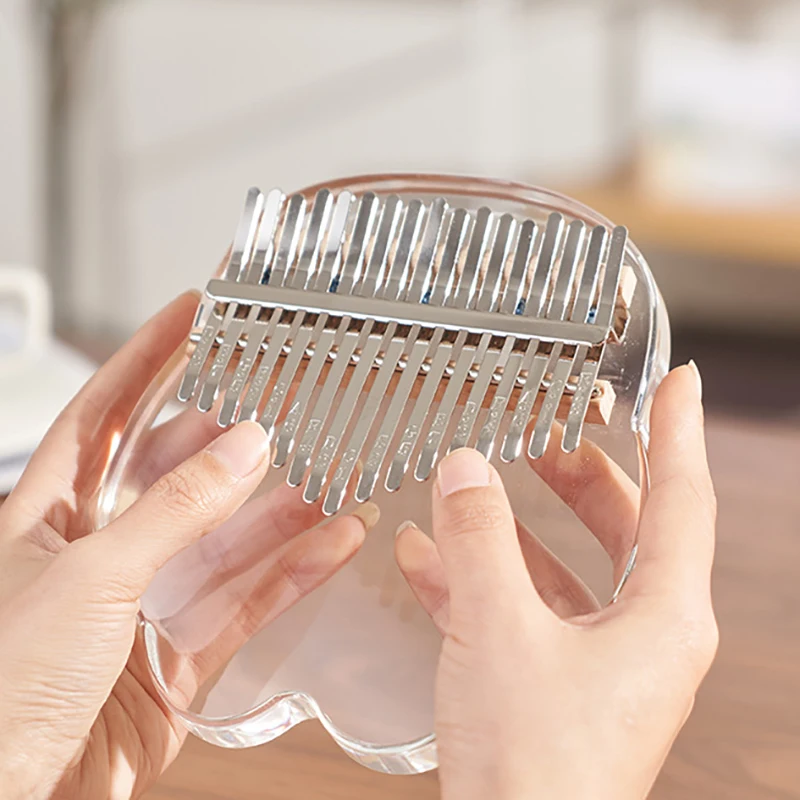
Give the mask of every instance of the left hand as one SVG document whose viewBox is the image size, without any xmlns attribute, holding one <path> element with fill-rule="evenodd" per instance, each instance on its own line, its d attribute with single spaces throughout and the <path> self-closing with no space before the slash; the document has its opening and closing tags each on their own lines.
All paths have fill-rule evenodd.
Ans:
<svg viewBox="0 0 800 800">
<path fill-rule="evenodd" d="M 260 581 L 214 646 L 178 665 L 181 688 L 188 698 L 254 632 L 333 574 L 356 553 L 364 539 L 365 525 L 357 516 L 343 516 L 311 531 L 323 518 L 320 508 L 304 504 L 298 492 L 281 491 L 259 498 L 259 525 L 255 527 L 246 510 L 229 520 L 260 483 L 268 469 L 268 441 L 261 426 L 247 421 L 224 433 L 207 424 L 199 442 L 182 437 L 159 451 L 159 463 L 149 463 L 154 481 L 141 497 L 104 529 L 94 533 L 85 511 L 102 475 L 114 435 L 119 432 L 144 389 L 184 339 L 196 307 L 196 296 L 184 295 L 155 317 L 96 375 L 59 418 L 35 454 L 23 478 L 0 510 L 0 784 L 3 800 L 61 797 L 85 800 L 136 797 L 148 789 L 176 756 L 187 733 L 170 714 L 152 683 L 137 619 L 140 598 L 159 569 L 171 558 L 225 521 L 253 557 L 271 560 Z"/>
</svg>

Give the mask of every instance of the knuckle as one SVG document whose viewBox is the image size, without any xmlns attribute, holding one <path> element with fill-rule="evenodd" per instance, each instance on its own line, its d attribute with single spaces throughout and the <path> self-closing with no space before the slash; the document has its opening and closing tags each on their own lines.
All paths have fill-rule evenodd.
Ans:
<svg viewBox="0 0 800 800">
<path fill-rule="evenodd" d="M 212 457 L 204 458 L 201 454 L 195 463 L 189 463 L 161 477 L 153 487 L 154 494 L 170 509 L 178 513 L 202 517 L 214 512 L 225 495 L 226 483 L 218 473 Z"/>
</svg>

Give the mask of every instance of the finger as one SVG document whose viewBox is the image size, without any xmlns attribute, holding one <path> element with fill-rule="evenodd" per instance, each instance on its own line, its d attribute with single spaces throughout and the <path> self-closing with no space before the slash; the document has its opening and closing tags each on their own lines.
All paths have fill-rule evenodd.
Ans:
<svg viewBox="0 0 800 800">
<path fill-rule="evenodd" d="M 522 552 L 534 585 L 545 604 L 561 618 L 572 618 L 598 611 L 601 606 L 587 586 L 535 536 L 517 521 L 517 529 Z M 446 632 L 449 615 L 449 599 L 444 568 L 435 543 L 410 522 L 405 522 L 398 531 L 395 549 L 398 565 L 423 609 L 427 612 L 442 634 Z"/>
<path fill-rule="evenodd" d="M 182 613 L 178 619 L 166 622 L 172 640 L 181 643 L 194 630 L 208 631 L 211 619 L 230 620 L 208 645 L 184 656 L 170 671 L 172 675 L 167 677 L 172 686 L 176 686 L 189 703 L 200 686 L 234 655 L 241 646 L 303 598 L 325 583 L 353 558 L 363 544 L 366 532 L 377 522 L 379 514 L 374 504 L 368 503 L 358 509 L 356 513 L 334 519 L 325 525 L 305 533 L 288 543 L 275 554 L 264 560 L 264 570 L 255 580 L 255 585 L 243 595 L 235 587 L 226 598 L 237 605 L 222 615 L 217 608 L 211 616 L 206 606 L 220 600 L 209 595 Z"/>
<path fill-rule="evenodd" d="M 96 373 L 56 420 L 32 458 L 13 494 L 12 502 L 31 508 L 40 514 L 57 500 L 63 500 L 74 510 L 77 503 L 74 486 L 91 492 L 107 461 L 114 432 L 119 432 L 145 389 L 185 339 L 197 305 L 197 293 L 187 293 L 176 299 L 152 319 Z"/>
<path fill-rule="evenodd" d="M 441 461 L 433 491 L 433 525 L 434 537 L 444 566 L 451 599 L 450 617 L 476 619 L 498 608 L 518 608 L 521 603 L 539 603 L 527 572 L 517 536 L 514 517 L 499 475 L 476 450 L 464 448 L 451 453 Z"/>
<path fill-rule="evenodd" d="M 395 542 L 395 556 L 400 570 L 418 601 L 443 636 L 446 632 L 449 619 L 449 597 L 445 569 L 435 543 L 412 522 L 405 522 L 398 530 Z"/>
<path fill-rule="evenodd" d="M 228 519 L 245 501 L 264 477 L 268 464 L 268 439 L 262 427 L 254 422 L 245 422 L 224 433 L 203 450 L 157 481 L 117 519 L 98 533 L 72 543 L 72 550 L 92 550 L 92 562 L 105 564 L 105 583 L 110 599 L 129 600 L 138 598 L 159 570 L 169 559 Z"/>
<path fill-rule="evenodd" d="M 530 466 L 576 515 L 598 540 L 612 560 L 617 581 L 622 577 L 636 539 L 639 516 L 641 491 L 631 478 L 599 446 L 584 438 L 576 452 L 569 454 L 562 452 L 559 435 L 553 435 L 542 459 L 529 459 Z"/>
<path fill-rule="evenodd" d="M 714 550 L 716 503 L 706 452 L 700 378 L 694 364 L 674 370 L 664 381 L 656 394 L 651 414 L 651 434 L 649 452 L 650 490 L 644 504 L 638 542 L 637 565 L 622 596 L 629 598 L 639 595 L 657 596 L 671 602 L 708 596 Z"/>
<path fill-rule="evenodd" d="M 592 613 L 600 609 L 600 605 L 592 592 L 575 573 L 544 545 L 542 541 L 517 520 L 516 525 L 522 553 L 537 592 L 546 605 L 556 614 L 563 619 L 576 617 Z"/>
</svg>

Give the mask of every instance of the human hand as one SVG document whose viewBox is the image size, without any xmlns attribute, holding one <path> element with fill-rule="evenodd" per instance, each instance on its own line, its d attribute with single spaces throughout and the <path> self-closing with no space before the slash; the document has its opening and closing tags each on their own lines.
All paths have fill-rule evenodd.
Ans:
<svg viewBox="0 0 800 800">
<path fill-rule="evenodd" d="M 242 548 L 248 567 L 263 560 L 267 565 L 259 583 L 212 647 L 177 666 L 180 689 L 190 696 L 255 631 L 335 573 L 360 548 L 366 525 L 356 516 L 343 516 L 311 531 L 323 518 L 320 507 L 305 505 L 299 492 L 285 487 L 257 498 L 257 520 L 250 505 L 236 511 L 263 479 L 268 467 L 266 434 L 258 424 L 246 422 L 221 435 L 210 415 L 186 414 L 164 424 L 172 434 L 144 454 L 140 472 L 144 479 L 142 496 L 103 530 L 92 533 L 87 511 L 109 456 L 109 447 L 147 385 L 185 339 L 198 299 L 186 294 L 158 315 L 103 367 L 54 424 L 17 487 L 0 510 L 0 788 L 3 800 L 50 798 L 129 798 L 143 793 L 175 757 L 187 733 L 170 714 L 151 681 L 137 618 L 140 597 L 162 564 L 223 523 Z"/>
<path fill-rule="evenodd" d="M 641 800 L 648 794 L 677 734 L 690 713 L 697 688 L 714 658 L 718 637 L 710 596 L 716 508 L 705 452 L 700 377 L 693 365 L 673 371 L 659 388 L 651 413 L 650 490 L 639 515 L 638 489 L 600 450 L 587 442 L 569 463 L 556 447 L 533 466 L 589 527 L 614 560 L 616 577 L 622 576 L 638 525 L 638 562 L 616 603 L 602 609 L 578 579 L 515 520 L 497 472 L 475 450 L 459 450 L 442 460 L 433 492 L 433 541 L 411 524 L 399 530 L 396 546 L 397 560 L 416 595 L 444 635 L 436 686 L 436 729 L 443 800 L 550 798 L 577 800 Z"/>
</svg>

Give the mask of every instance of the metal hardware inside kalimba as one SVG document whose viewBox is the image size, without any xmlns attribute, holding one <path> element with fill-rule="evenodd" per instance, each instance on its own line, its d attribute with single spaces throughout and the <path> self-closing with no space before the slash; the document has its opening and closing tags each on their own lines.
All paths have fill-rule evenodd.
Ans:
<svg viewBox="0 0 800 800">
<path fill-rule="evenodd" d="M 275 437 L 275 466 L 289 465 L 288 483 L 299 487 L 311 469 L 304 491 L 306 501 L 317 501 L 326 486 L 325 513 L 338 512 L 357 462 L 364 462 L 355 495 L 360 502 L 370 498 L 387 461 L 386 488 L 397 491 L 421 442 L 413 473 L 419 481 L 429 477 L 442 451 L 472 445 L 489 457 L 507 419 L 499 455 L 506 463 L 519 457 L 531 418 L 536 418 L 527 451 L 532 459 L 544 455 L 556 418 L 564 420 L 562 446 L 567 453 L 577 448 L 585 421 L 606 424 L 615 400 L 611 383 L 597 379 L 605 347 L 622 341 L 635 286 L 633 271 L 623 268 L 627 237 L 626 228 L 609 229 L 551 214 L 541 235 L 535 221 L 481 209 L 450 208 L 444 199 L 402 201 L 399 197 L 321 190 L 314 198 L 252 189 L 248 197 L 223 277 L 209 281 L 190 339 L 194 347 L 178 396 L 184 402 L 199 394 L 197 406 L 210 411 L 223 391 L 219 425 L 257 418 Z M 378 416 L 386 397 L 389 406 Z"/>
</svg>

